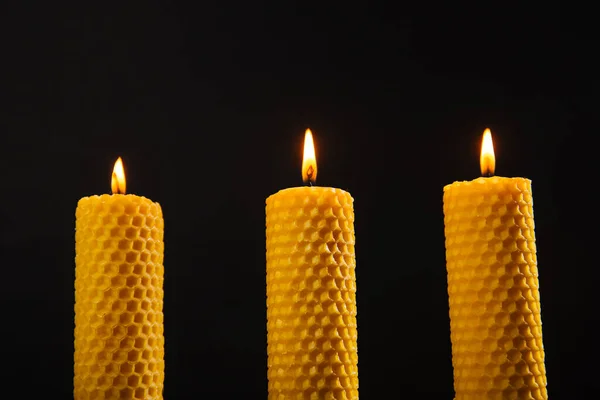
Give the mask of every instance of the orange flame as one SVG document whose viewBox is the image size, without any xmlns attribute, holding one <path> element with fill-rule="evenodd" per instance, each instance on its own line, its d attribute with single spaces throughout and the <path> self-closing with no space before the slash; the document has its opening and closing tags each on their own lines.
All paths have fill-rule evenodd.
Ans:
<svg viewBox="0 0 600 400">
<path fill-rule="evenodd" d="M 495 172 L 495 157 L 493 141 L 491 131 L 487 127 L 483 134 L 481 149 L 480 164 L 481 172 L 482 176 L 493 176 Z"/>
<path fill-rule="evenodd" d="M 314 143 L 312 133 L 310 129 L 307 129 L 305 133 L 304 149 L 302 167 L 302 178 L 304 183 L 310 182 L 315 184 L 317 175 L 317 167 Z"/>
<path fill-rule="evenodd" d="M 126 194 L 126 181 L 123 163 L 120 156 L 115 163 L 112 175 L 111 182 L 111 188 L 113 194 Z"/>
</svg>

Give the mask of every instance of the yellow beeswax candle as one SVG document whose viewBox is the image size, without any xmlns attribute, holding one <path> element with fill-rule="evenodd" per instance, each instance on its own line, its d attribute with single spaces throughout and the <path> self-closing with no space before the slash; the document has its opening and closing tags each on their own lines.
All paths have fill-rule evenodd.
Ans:
<svg viewBox="0 0 600 400">
<path fill-rule="evenodd" d="M 358 364 L 357 341 L 354 216 L 353 199 L 349 193 L 340 189 L 310 186 L 285 189 L 269 197 L 266 202 L 267 311 L 268 349 L 268 400 L 358 400 Z M 311 132 L 306 132 L 303 176 L 305 180 L 314 181 L 317 171 Z"/>
<path fill-rule="evenodd" d="M 114 194 L 88 197 L 80 199 L 76 212 L 76 251 L 74 393 L 74 400 L 162 400 L 164 373 L 163 285 L 164 223 L 160 205 L 146 198 L 133 195 L 125 195 L 125 178 L 120 157 L 115 166 L 112 184 Z"/>
<path fill-rule="evenodd" d="M 455 400 L 511 399 L 526 400 L 538 400 L 547 399 L 537 262 L 532 201 L 531 182 L 526 178 L 482 177 L 469 182 L 456 182 L 445 187 L 443 196 L 448 284 L 451 326 L 452 357 L 454 372 Z M 481 161 L 483 175 L 493 175 L 495 162 L 490 130 L 485 130 Z"/>
</svg>

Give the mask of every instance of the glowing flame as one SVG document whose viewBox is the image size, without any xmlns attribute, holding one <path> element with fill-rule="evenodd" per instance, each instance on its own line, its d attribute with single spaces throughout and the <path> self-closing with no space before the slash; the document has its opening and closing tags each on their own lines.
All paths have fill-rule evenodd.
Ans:
<svg viewBox="0 0 600 400">
<path fill-rule="evenodd" d="M 303 182 L 307 183 L 308 182 L 313 183 L 316 181 L 317 173 L 317 167 L 315 151 L 314 143 L 312 133 L 308 128 L 305 133 L 304 149 L 302 167 L 302 176 Z"/>
<path fill-rule="evenodd" d="M 495 171 L 495 156 L 493 143 L 491 131 L 488 127 L 484 132 L 482 142 L 481 149 L 480 164 L 482 176 L 493 176 Z"/>
<path fill-rule="evenodd" d="M 126 194 L 126 181 L 123 163 L 120 156 L 115 163 L 112 175 L 111 182 L 111 188 L 113 194 Z"/>
</svg>

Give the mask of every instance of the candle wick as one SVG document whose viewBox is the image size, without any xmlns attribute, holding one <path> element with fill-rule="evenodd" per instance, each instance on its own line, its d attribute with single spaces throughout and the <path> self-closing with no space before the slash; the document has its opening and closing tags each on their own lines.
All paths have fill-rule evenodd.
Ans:
<svg viewBox="0 0 600 400">
<path fill-rule="evenodd" d="M 307 185 L 311 187 L 313 186 L 313 179 L 314 169 L 312 165 L 308 167 L 307 174 Z"/>
<path fill-rule="evenodd" d="M 488 171 L 484 173 L 483 176 L 484 177 L 491 177 L 495 176 L 489 171 Z"/>
</svg>

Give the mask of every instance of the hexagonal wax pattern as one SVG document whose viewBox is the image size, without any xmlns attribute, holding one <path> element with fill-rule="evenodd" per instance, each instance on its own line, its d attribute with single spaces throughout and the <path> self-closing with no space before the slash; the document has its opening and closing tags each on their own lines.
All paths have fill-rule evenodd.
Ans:
<svg viewBox="0 0 600 400">
<path fill-rule="evenodd" d="M 540 301 L 532 203 L 531 184 L 528 179 L 494 177 L 477 179 L 470 182 L 457 182 L 444 188 L 444 209 L 449 302 L 450 308 L 452 350 L 454 373 L 455 400 L 482 399 L 512 399 L 547 400 L 546 379 L 540 310 Z"/>
<path fill-rule="evenodd" d="M 267 199 L 266 211 L 267 261 L 268 375 L 268 396 L 269 400 L 292 399 L 358 400 L 358 365 L 357 340 L 354 215 L 352 196 L 343 190 L 319 187 L 300 187 L 281 191 Z"/>
<path fill-rule="evenodd" d="M 86 197 L 80 200 L 76 212 L 75 353 L 74 400 L 162 400 L 164 373 L 163 285 L 164 223 L 160 205 L 142 197 L 118 194 Z"/>
</svg>

